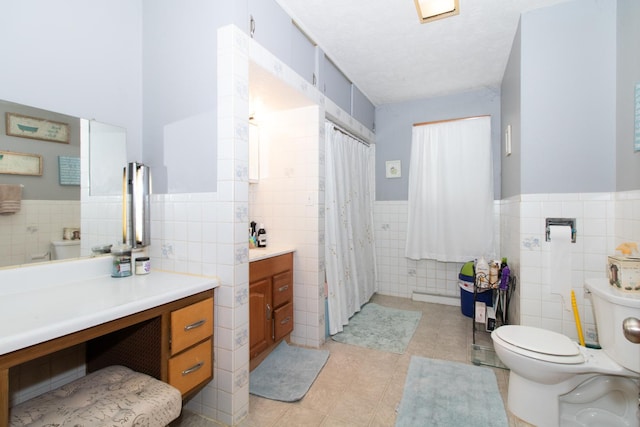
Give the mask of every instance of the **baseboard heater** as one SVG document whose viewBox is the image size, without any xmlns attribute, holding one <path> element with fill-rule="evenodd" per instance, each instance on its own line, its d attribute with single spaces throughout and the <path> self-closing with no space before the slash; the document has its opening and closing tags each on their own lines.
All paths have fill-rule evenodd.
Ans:
<svg viewBox="0 0 640 427">
<path fill-rule="evenodd" d="M 413 291 L 411 300 L 416 301 L 434 303 L 456 306 L 461 306 L 460 298 L 449 296 L 443 295 L 431 294 Z"/>
</svg>

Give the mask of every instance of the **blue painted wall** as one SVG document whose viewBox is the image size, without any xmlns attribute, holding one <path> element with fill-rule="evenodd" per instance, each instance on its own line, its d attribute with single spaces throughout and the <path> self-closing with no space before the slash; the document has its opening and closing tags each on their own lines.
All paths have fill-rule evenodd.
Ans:
<svg viewBox="0 0 640 427">
<path fill-rule="evenodd" d="M 617 142 L 616 157 L 616 190 L 621 191 L 635 190 L 640 189 L 640 152 L 634 152 L 632 146 L 634 139 L 634 119 L 635 113 L 634 90 L 636 84 L 640 83 L 640 55 L 639 51 L 640 41 L 640 3 L 636 0 L 618 0 L 617 19 L 618 23 L 617 44 L 617 100 L 616 113 L 617 121 L 616 125 L 617 133 L 616 138 Z"/>
<path fill-rule="evenodd" d="M 521 194 L 551 193 L 606 192 L 615 190 L 616 42 L 616 3 L 596 0 L 582 0 L 559 4 L 550 8 L 535 10 L 523 15 L 521 21 L 521 151 Z"/>
<path fill-rule="evenodd" d="M 492 115 L 492 143 L 494 147 L 494 198 L 500 199 L 500 96 L 497 90 L 484 89 L 476 91 L 435 98 L 399 103 L 382 105 L 376 108 L 376 201 L 408 200 L 408 183 L 412 128 L 413 124 L 417 123 L 484 115 Z M 402 178 L 385 178 L 385 162 L 390 160 L 401 160 Z"/>
</svg>

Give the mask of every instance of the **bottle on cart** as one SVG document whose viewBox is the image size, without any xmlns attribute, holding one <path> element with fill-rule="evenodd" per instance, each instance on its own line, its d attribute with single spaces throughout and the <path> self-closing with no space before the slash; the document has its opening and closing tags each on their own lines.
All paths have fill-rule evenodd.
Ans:
<svg viewBox="0 0 640 427">
<path fill-rule="evenodd" d="M 476 285 L 481 288 L 489 288 L 489 274 L 490 274 L 488 261 L 486 261 L 484 257 L 482 257 L 476 261 L 475 271 L 476 273 Z"/>
<path fill-rule="evenodd" d="M 489 276 L 489 283 L 491 287 L 497 287 L 499 278 L 500 264 L 497 260 L 490 261 L 489 271 L 490 269 Z"/>
<path fill-rule="evenodd" d="M 507 258 L 502 258 L 501 270 L 500 277 L 500 282 L 499 289 L 503 291 L 507 290 L 509 284 L 510 274 L 510 269 L 508 265 L 507 264 Z"/>
<path fill-rule="evenodd" d="M 267 247 L 267 236 L 266 231 L 263 224 L 260 224 L 260 226 L 257 232 L 257 237 L 258 247 Z"/>
</svg>

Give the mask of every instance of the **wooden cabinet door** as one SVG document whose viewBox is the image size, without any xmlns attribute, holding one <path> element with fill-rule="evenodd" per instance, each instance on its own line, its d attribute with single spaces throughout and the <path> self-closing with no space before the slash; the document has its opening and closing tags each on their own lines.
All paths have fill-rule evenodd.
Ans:
<svg viewBox="0 0 640 427">
<path fill-rule="evenodd" d="M 250 283 L 249 300 L 250 311 L 249 313 L 250 327 L 249 331 L 250 347 L 250 358 L 254 357 L 269 347 L 273 343 L 272 332 L 272 325 L 273 307 L 271 307 L 272 296 L 271 293 L 271 278 L 263 278 Z"/>
</svg>

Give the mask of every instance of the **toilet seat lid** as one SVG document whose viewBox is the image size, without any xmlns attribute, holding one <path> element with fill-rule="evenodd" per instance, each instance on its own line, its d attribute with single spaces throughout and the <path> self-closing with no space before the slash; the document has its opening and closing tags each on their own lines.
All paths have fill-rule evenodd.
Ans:
<svg viewBox="0 0 640 427">
<path fill-rule="evenodd" d="M 498 328 L 494 331 L 499 338 L 512 345 L 528 351 L 550 356 L 572 358 L 581 355 L 579 348 L 573 341 L 566 336 L 552 331 L 539 328 L 517 325 L 506 325 Z"/>
</svg>

